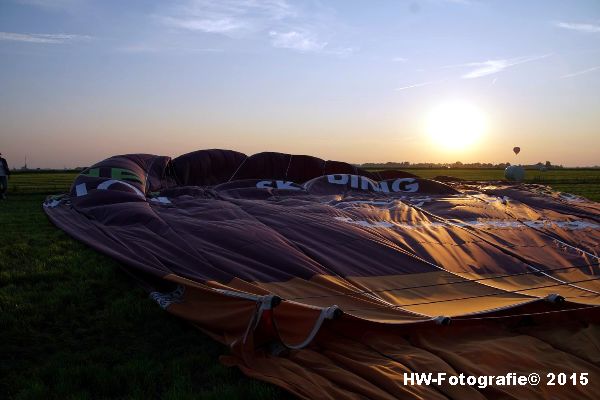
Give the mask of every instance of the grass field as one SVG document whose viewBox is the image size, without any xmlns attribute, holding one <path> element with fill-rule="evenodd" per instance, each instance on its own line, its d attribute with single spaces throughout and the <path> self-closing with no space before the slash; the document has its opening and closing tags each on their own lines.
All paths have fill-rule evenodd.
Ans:
<svg viewBox="0 0 600 400">
<path fill-rule="evenodd" d="M 119 269 L 117 263 L 70 238 L 51 224 L 43 213 L 41 205 L 47 193 L 66 191 L 76 174 L 18 174 L 11 179 L 8 199 L 0 202 L 0 399 L 90 399 L 94 398 L 173 399 L 205 398 L 210 399 L 268 399 L 286 397 L 278 388 L 244 377 L 237 369 L 222 367 L 217 358 L 228 350 L 184 322 L 163 311 Z"/>
<path fill-rule="evenodd" d="M 177 399 L 196 398 L 224 399 L 228 398 L 267 399 L 289 397 L 279 389 L 244 377 L 237 370 L 225 368 L 218 363 L 218 356 L 228 351 L 184 322 L 163 311 L 119 269 L 117 263 L 77 242 L 51 225 L 42 210 L 41 204 L 46 195 L 67 191 L 76 173 L 25 173 L 13 175 L 10 181 L 8 200 L 0 202 L 0 398 L 30 399 L 153 398 Z M 600 171 L 566 171 L 529 174 L 529 181 L 549 184 L 558 189 L 600 201 Z M 408 170 L 421 176 L 453 175 L 465 179 L 501 179 L 502 170 Z"/>
</svg>

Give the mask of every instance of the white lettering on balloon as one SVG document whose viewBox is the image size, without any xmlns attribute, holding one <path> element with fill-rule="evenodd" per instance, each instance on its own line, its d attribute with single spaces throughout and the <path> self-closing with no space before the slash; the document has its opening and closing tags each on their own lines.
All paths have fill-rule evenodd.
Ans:
<svg viewBox="0 0 600 400">
<path fill-rule="evenodd" d="M 257 182 L 256 187 L 262 189 L 273 189 L 296 190 L 301 190 L 301 188 L 295 186 L 294 182 L 289 181 L 277 180 L 274 181 L 270 180 L 265 180 Z"/>
<path fill-rule="evenodd" d="M 378 182 L 363 176 L 344 174 L 332 174 L 327 176 L 328 182 L 332 184 L 345 185 L 349 183 L 351 188 L 355 189 L 368 190 L 385 193 L 394 192 L 417 192 L 419 188 L 419 182 L 414 178 L 400 178 L 391 182 L 391 188 L 389 187 L 388 182 Z"/>
</svg>

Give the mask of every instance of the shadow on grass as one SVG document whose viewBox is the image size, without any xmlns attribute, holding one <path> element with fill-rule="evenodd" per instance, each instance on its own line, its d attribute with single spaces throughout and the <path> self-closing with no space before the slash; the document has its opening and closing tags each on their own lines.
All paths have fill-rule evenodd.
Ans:
<svg viewBox="0 0 600 400">
<path fill-rule="evenodd" d="M 53 226 L 44 215 L 41 205 L 45 195 L 13 194 L 5 201 L 0 201 L 0 392 L 0 398 L 30 399 L 155 398 L 173 399 L 206 398 L 222 399 L 231 398 L 269 399 L 289 397 L 278 388 L 244 377 L 238 370 L 224 367 L 218 363 L 218 356 L 229 351 L 186 323 L 163 311 L 120 270 L 117 263 L 77 242 Z"/>
</svg>

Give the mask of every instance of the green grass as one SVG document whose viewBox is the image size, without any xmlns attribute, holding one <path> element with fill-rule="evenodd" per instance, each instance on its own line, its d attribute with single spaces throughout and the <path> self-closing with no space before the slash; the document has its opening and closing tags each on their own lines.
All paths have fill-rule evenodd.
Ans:
<svg viewBox="0 0 600 400">
<path fill-rule="evenodd" d="M 118 263 L 90 249 L 69 237 L 50 223 L 43 212 L 41 204 L 47 194 L 67 191 L 76 175 L 72 173 L 26 173 L 12 175 L 8 200 L 0 202 L 0 398 L 30 399 L 155 398 L 175 399 L 198 398 L 218 399 L 235 398 L 266 399 L 288 397 L 280 389 L 245 377 L 237 370 L 223 367 L 218 362 L 218 356 L 229 351 L 181 320 L 163 311 L 119 269 Z M 529 174 L 529 180 L 547 183 L 558 189 L 600 200 L 600 171 L 566 171 Z M 465 179 L 501 179 L 502 170 L 408 170 L 421 176 L 452 175 Z"/>
<path fill-rule="evenodd" d="M 14 173 L 9 181 L 9 192 L 13 194 L 27 194 L 36 193 L 41 194 L 65 192 L 69 190 L 70 186 L 78 174 L 74 172 L 38 173 L 33 172 L 31 173 Z"/>
<path fill-rule="evenodd" d="M 245 377 L 236 369 L 223 367 L 218 361 L 218 356 L 229 351 L 185 322 L 162 310 L 118 268 L 118 263 L 90 249 L 69 237 L 50 223 L 43 212 L 41 204 L 47 193 L 67 190 L 75 175 L 24 174 L 12 176 L 8 199 L 0 202 L 0 398 L 29 399 L 94 399 L 98 398 L 169 399 L 228 399 L 242 398 L 265 399 L 285 397 L 280 389 Z"/>
</svg>

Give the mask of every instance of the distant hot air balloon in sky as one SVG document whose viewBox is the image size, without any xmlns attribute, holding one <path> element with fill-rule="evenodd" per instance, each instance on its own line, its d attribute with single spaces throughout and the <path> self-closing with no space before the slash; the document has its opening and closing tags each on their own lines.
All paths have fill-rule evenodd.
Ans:
<svg viewBox="0 0 600 400">
<path fill-rule="evenodd" d="M 513 150 L 516 155 L 518 155 L 520 151 L 520 147 L 514 147 Z"/>
</svg>

